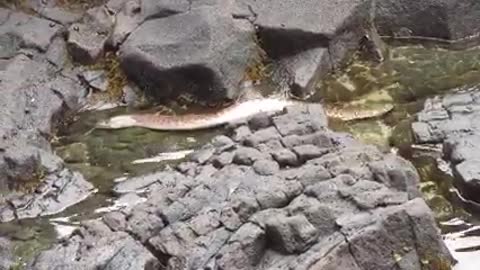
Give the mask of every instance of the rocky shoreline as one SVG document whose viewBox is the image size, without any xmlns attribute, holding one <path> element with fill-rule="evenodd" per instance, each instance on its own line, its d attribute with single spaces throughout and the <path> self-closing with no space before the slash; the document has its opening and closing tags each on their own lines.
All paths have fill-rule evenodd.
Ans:
<svg viewBox="0 0 480 270">
<path fill-rule="evenodd" d="M 443 264 L 449 265 L 454 262 L 439 235 L 432 213 L 419 195 L 417 172 L 408 162 L 392 154 L 383 154 L 374 147 L 362 145 L 346 134 L 329 131 L 320 105 L 290 108 L 287 113 L 275 116 L 259 115 L 247 122 L 231 128 L 230 136 L 222 135 L 214 138 L 212 142 L 190 156 L 189 160 L 172 169 L 126 180 L 116 185 L 114 191 L 120 196 L 143 196 L 148 200 L 131 208 L 106 214 L 101 221 L 85 222 L 80 230 L 65 242 L 41 253 L 30 269 L 49 269 L 69 264 L 71 268 L 94 269 L 99 267 L 123 269 L 222 269 L 341 269 L 390 269 L 395 265 L 402 269 L 438 269 Z M 135 261 L 127 264 L 132 256 L 136 257 Z"/>
<path fill-rule="evenodd" d="M 245 80 L 257 80 L 265 69 L 271 69 L 271 78 L 280 90 L 307 97 L 319 79 L 342 65 L 352 53 L 360 50 L 373 60 L 381 62 L 385 48 L 379 37 L 412 38 L 421 37 L 463 42 L 479 35 L 480 6 L 474 0 L 446 1 L 351 0 L 335 2 L 324 0 L 287 1 L 217 0 L 154 1 L 150 0 L 112 0 L 86 9 L 72 9 L 54 0 L 26 0 L 21 3 L 0 1 L 0 191 L 0 223 L 55 214 L 83 200 L 96 190 L 79 172 L 70 171 L 49 145 L 68 116 L 87 106 L 92 92 L 111 93 L 114 82 L 107 76 L 108 70 L 87 76 L 90 66 L 102 60 L 107 52 L 113 52 L 131 84 L 116 86 L 127 101 L 132 101 L 132 83 L 137 84 L 145 95 L 158 101 L 190 94 L 194 100 L 217 101 L 241 96 L 239 85 Z M 417 175 L 410 163 L 392 154 L 386 155 L 372 147 L 359 144 L 346 135 L 328 130 L 322 107 L 295 108 L 282 115 L 271 117 L 262 115 L 233 128 L 231 134 L 215 138 L 209 147 L 196 152 L 188 162 L 173 170 L 131 179 L 116 186 L 114 191 L 120 196 L 142 196 L 148 201 L 128 210 L 106 214 L 102 221 L 90 221 L 63 243 L 44 252 L 28 265 L 34 269 L 50 269 L 54 266 L 87 269 L 102 267 L 106 269 L 180 269 L 204 267 L 208 269 L 336 269 L 340 265 L 345 269 L 389 269 L 396 264 L 399 269 L 420 269 L 437 264 L 451 264 L 453 260 L 441 240 L 431 212 L 419 196 Z M 459 147 L 471 143 L 442 137 L 453 153 L 462 152 L 462 162 L 455 167 L 461 178 L 476 186 L 470 159 Z M 8 269 L 15 261 L 6 243 L 0 249 L 0 268 Z M 423 128 L 433 120 L 444 121 L 435 116 L 421 120 L 414 127 L 419 139 L 433 135 Z M 454 102 L 449 105 L 474 106 L 474 98 L 468 102 Z"/>
</svg>

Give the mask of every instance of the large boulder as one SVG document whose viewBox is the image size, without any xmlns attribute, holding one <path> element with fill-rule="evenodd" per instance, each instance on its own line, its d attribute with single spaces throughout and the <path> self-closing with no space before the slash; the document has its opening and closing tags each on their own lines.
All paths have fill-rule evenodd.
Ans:
<svg viewBox="0 0 480 270">
<path fill-rule="evenodd" d="M 237 97 L 239 84 L 243 78 L 250 59 L 255 54 L 254 32 L 252 26 L 244 21 L 234 19 L 219 6 L 201 5 L 192 9 L 188 12 L 167 14 L 171 16 L 155 18 L 146 21 L 130 35 L 121 48 L 120 55 L 122 66 L 129 78 L 136 82 L 149 94 L 158 99 L 178 96 L 183 93 L 190 93 L 200 98 L 217 100 Z"/>
<path fill-rule="evenodd" d="M 420 179 L 410 163 L 393 154 L 384 154 L 374 147 L 362 145 L 349 136 L 328 130 L 321 106 L 317 105 L 290 109 L 281 115 L 257 118 L 232 128 L 254 130 L 248 135 L 235 141 L 221 134 L 176 168 L 127 179 L 114 187 L 117 193 L 144 194 L 146 202 L 103 216 L 103 222 L 118 235 L 127 232 L 149 249 L 166 269 L 306 269 L 385 270 L 395 268 L 408 270 L 435 269 L 441 263 L 451 264 L 453 260 L 440 237 L 432 214 L 416 188 Z M 85 246 L 89 243 L 98 243 L 92 250 L 100 249 L 102 262 L 114 257 L 110 251 L 118 245 L 114 242 L 108 250 L 101 247 L 109 240 L 110 233 L 98 234 L 88 240 L 73 237 L 42 253 L 32 266 L 32 269 L 44 269 L 49 257 L 58 266 L 73 262 L 77 252 L 63 252 L 61 257 L 52 255 L 73 245 Z M 277 164 L 280 151 L 297 156 L 296 162 L 288 166 Z M 96 261 L 87 254 L 80 254 L 78 262 Z M 233 157 L 233 162 L 218 163 L 226 153 Z M 305 154 L 307 148 L 323 150 Z M 100 263 L 81 264 L 86 269 Z M 265 173 L 274 167 L 275 174 Z M 232 137 L 240 132 L 231 132 Z"/>
</svg>

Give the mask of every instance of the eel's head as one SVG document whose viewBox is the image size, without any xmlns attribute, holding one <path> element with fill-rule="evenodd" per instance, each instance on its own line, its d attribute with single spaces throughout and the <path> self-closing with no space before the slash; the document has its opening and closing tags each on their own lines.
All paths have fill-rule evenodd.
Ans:
<svg viewBox="0 0 480 270">
<path fill-rule="evenodd" d="M 123 115 L 125 116 L 116 116 L 106 120 L 101 121 L 96 124 L 96 128 L 103 129 L 117 129 L 131 127 L 135 126 L 137 123 L 133 117 L 128 115 Z"/>
</svg>

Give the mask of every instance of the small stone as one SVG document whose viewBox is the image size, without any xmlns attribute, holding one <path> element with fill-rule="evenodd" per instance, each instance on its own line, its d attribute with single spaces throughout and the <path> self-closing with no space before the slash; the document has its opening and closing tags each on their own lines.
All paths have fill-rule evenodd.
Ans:
<svg viewBox="0 0 480 270">
<path fill-rule="evenodd" d="M 227 165 L 232 163 L 234 153 L 232 152 L 224 152 L 219 155 L 214 157 L 212 160 L 212 164 L 217 168 L 222 168 Z"/>
<path fill-rule="evenodd" d="M 253 167 L 254 170 L 257 174 L 262 175 L 273 175 L 279 171 L 280 169 L 279 165 L 277 162 L 270 160 L 258 160 L 254 162 Z"/>
<path fill-rule="evenodd" d="M 317 158 L 329 152 L 327 151 L 329 150 L 320 148 L 314 145 L 300 145 L 302 146 L 297 146 L 293 148 L 293 150 L 297 155 L 300 161 L 304 162 L 311 159 Z"/>
<path fill-rule="evenodd" d="M 233 131 L 232 139 L 237 142 L 242 141 L 250 135 L 251 135 L 251 131 L 248 126 L 244 125 L 242 125 L 238 127 Z"/>
<path fill-rule="evenodd" d="M 299 162 L 296 154 L 291 151 L 287 149 L 283 148 L 272 153 L 273 158 L 283 167 L 286 166 L 295 166 L 299 165 Z"/>
<path fill-rule="evenodd" d="M 260 152 L 254 148 L 246 147 L 242 147 L 235 151 L 234 157 L 233 158 L 233 162 L 240 165 L 251 165 L 257 160 L 261 159 L 264 155 Z"/>
<path fill-rule="evenodd" d="M 251 130 L 255 131 L 260 129 L 264 129 L 272 125 L 273 124 L 272 121 L 271 117 L 267 114 L 265 113 L 260 113 L 251 118 L 248 123 L 250 127 Z"/>
</svg>

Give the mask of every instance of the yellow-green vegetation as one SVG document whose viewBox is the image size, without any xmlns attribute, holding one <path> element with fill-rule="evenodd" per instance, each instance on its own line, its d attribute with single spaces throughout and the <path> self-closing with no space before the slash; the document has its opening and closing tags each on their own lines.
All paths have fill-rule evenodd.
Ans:
<svg viewBox="0 0 480 270">
<path fill-rule="evenodd" d="M 253 38 L 255 45 L 255 50 L 254 55 L 250 57 L 244 76 L 243 80 L 256 81 L 261 81 L 269 77 L 270 75 L 268 71 L 270 66 L 268 63 L 269 61 L 267 53 L 262 49 L 261 42 L 257 35 L 254 33 Z"/>
<path fill-rule="evenodd" d="M 108 97 L 112 100 L 117 101 L 122 97 L 123 93 L 123 89 L 128 83 L 126 76 L 120 66 L 120 62 L 113 52 L 109 52 L 101 59 L 95 64 L 90 66 L 90 69 L 95 70 L 103 70 L 106 74 L 108 81 L 108 87 L 107 91 Z"/>
<path fill-rule="evenodd" d="M 422 270 L 452 270 L 452 264 L 449 259 L 442 257 L 437 256 L 439 255 L 426 255 L 421 261 L 422 266 Z"/>
</svg>

